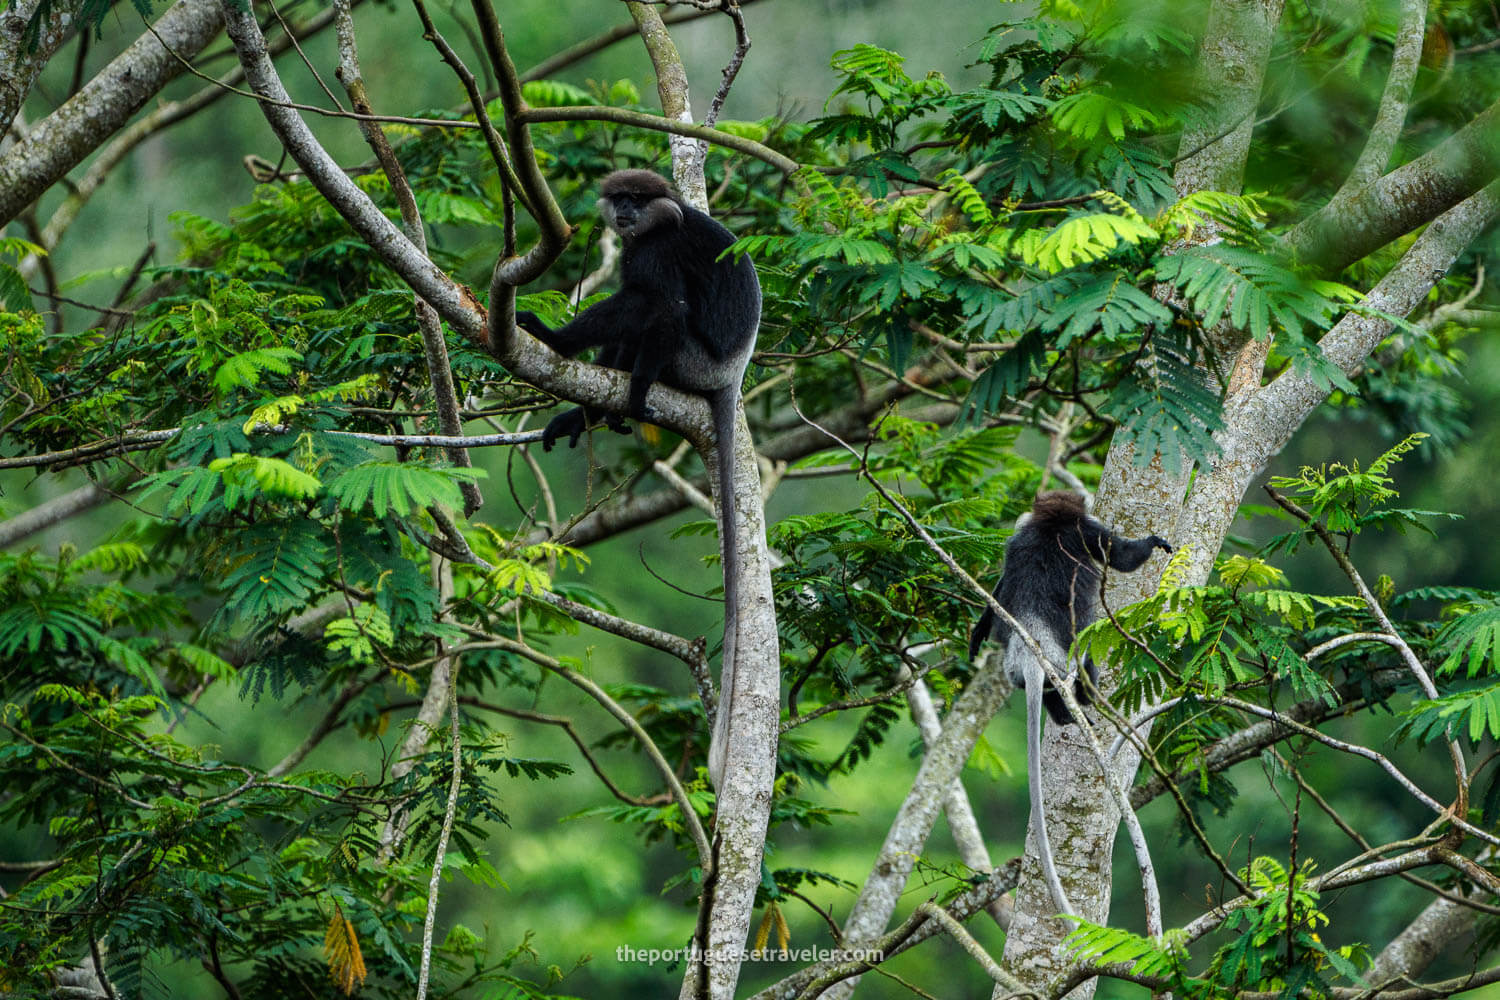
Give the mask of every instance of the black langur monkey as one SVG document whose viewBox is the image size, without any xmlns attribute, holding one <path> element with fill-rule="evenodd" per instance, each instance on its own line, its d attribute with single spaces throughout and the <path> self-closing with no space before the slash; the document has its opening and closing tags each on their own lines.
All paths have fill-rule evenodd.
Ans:
<svg viewBox="0 0 1500 1000">
<path fill-rule="evenodd" d="M 1116 534 L 1089 514 L 1082 497 L 1067 491 L 1040 493 L 1030 513 L 1021 516 L 1006 547 L 1003 574 L 992 595 L 1036 641 L 1045 657 L 1066 679 L 1072 679 L 1078 705 L 1089 704 L 1089 688 L 1097 677 L 1096 667 L 1086 654 L 1080 663 L 1067 657 L 1078 632 L 1096 620 L 1102 563 L 1125 573 L 1138 569 L 1157 548 L 1172 552 L 1172 546 L 1157 535 L 1132 540 Z M 1004 648 L 1004 669 L 1011 682 L 1026 692 L 1028 773 L 1031 815 L 1044 874 L 1055 903 L 1063 914 L 1073 913 L 1057 875 L 1048 838 L 1041 792 L 1040 742 L 1043 705 L 1055 724 L 1066 725 L 1074 720 L 1061 695 L 1046 678 L 1046 672 L 1027 642 L 1004 620 L 987 607 L 971 634 L 969 653 L 972 661 L 985 641 L 992 641 Z M 1085 685 L 1079 674 L 1088 674 L 1089 685 Z"/>
<path fill-rule="evenodd" d="M 633 169 L 613 172 L 602 180 L 598 208 L 604 222 L 621 237 L 621 289 L 554 331 L 531 312 L 517 312 L 517 325 L 567 357 L 598 346 L 597 364 L 631 373 L 627 416 L 647 420 L 646 396 L 654 381 L 706 396 L 712 411 L 718 459 L 713 492 L 718 500 L 724 592 L 726 610 L 719 704 L 709 755 L 710 776 L 720 786 L 725 756 L 724 735 L 735 700 L 734 677 L 739 570 L 735 538 L 735 508 L 732 491 L 735 425 L 743 375 L 755 345 L 762 299 L 755 268 L 747 256 L 723 256 L 735 237 L 719 223 L 678 197 L 663 178 L 650 171 Z M 571 448 L 600 414 L 582 406 L 555 417 L 544 430 L 544 451 L 565 436 Z M 603 415 L 612 430 L 626 430 L 618 414 Z"/>
</svg>

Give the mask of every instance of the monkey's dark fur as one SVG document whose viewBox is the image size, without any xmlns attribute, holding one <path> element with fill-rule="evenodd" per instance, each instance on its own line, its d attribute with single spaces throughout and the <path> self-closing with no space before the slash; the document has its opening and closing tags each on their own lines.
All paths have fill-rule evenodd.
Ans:
<svg viewBox="0 0 1500 1000">
<path fill-rule="evenodd" d="M 1062 655 L 1055 663 L 1061 668 L 1078 631 L 1095 621 L 1102 562 L 1123 573 L 1137 570 L 1157 547 L 1171 553 L 1172 547 L 1156 534 L 1135 541 L 1116 534 L 1088 514 L 1082 497 L 1067 491 L 1053 491 L 1037 496 L 1031 512 L 1021 517 L 1006 547 L 1003 575 L 993 593 L 998 602 L 1029 630 L 1046 651 L 1051 646 Z M 1033 655 L 1021 640 L 1016 655 L 1011 652 L 1012 628 L 987 607 L 971 634 L 969 652 L 972 661 L 985 640 L 993 640 L 1006 650 L 1006 671 L 1013 684 L 1025 687 L 1023 660 Z M 1050 717 L 1060 725 L 1073 721 L 1061 695 L 1048 683 L 1043 700 Z M 1089 704 L 1088 690 L 1080 678 L 1075 683 L 1075 695 L 1080 705 Z M 1092 683 L 1097 675 L 1093 662 L 1085 656 L 1082 665 Z"/>
<path fill-rule="evenodd" d="M 734 703 L 734 660 L 739 569 L 735 541 L 735 511 L 732 495 L 735 427 L 743 375 L 756 341 L 762 299 L 756 273 L 749 258 L 722 256 L 735 237 L 709 216 L 681 200 L 662 177 L 648 170 L 619 170 L 601 182 L 598 210 L 622 241 L 621 289 L 554 331 L 531 312 L 517 312 L 517 325 L 567 357 L 598 346 L 597 364 L 631 373 L 627 416 L 647 420 L 646 396 L 654 381 L 707 396 L 713 416 L 718 457 L 714 488 L 719 504 L 726 615 L 720 700 L 708 765 L 716 786 L 721 781 L 725 749 L 723 737 Z M 600 414 L 582 406 L 555 417 L 544 430 L 544 451 L 565 436 L 571 448 Z M 626 431 L 620 416 L 606 413 L 604 420 L 613 430 Z"/>
<path fill-rule="evenodd" d="M 1157 547 L 1171 553 L 1173 547 L 1156 535 L 1134 540 L 1119 536 L 1089 515 L 1081 496 L 1060 491 L 1038 495 L 1029 514 L 1021 516 L 1007 545 L 1003 573 L 993 596 L 1036 641 L 1043 655 L 1060 673 L 1073 675 L 1078 704 L 1088 704 L 1088 692 L 1078 675 L 1087 672 L 1091 683 L 1097 676 L 1093 663 L 1085 656 L 1079 670 L 1073 670 L 1067 656 L 1078 631 L 1095 621 L 1102 563 L 1125 573 L 1139 568 Z M 1067 724 L 1073 721 L 1062 696 L 1046 679 L 1048 673 L 1032 648 L 1011 625 L 987 608 L 970 636 L 970 658 L 974 659 L 985 640 L 997 641 L 1004 649 L 1004 669 L 1012 683 L 1025 689 L 1030 820 L 1043 873 L 1055 904 L 1063 915 L 1073 913 L 1057 872 L 1049 842 L 1041 786 L 1041 715 L 1044 704 L 1054 723 Z"/>
<path fill-rule="evenodd" d="M 571 357 L 591 347 L 601 347 L 596 364 L 632 373 L 627 414 L 635 419 L 646 419 L 646 395 L 655 381 L 706 395 L 730 391 L 737 396 L 758 328 L 761 296 L 755 269 L 747 257 L 720 258 L 735 236 L 712 218 L 679 199 L 661 176 L 646 170 L 621 170 L 607 176 L 601 184 L 598 209 L 606 222 L 622 240 L 621 289 L 554 331 L 531 312 L 518 312 L 517 324 L 560 353 Z M 544 450 L 566 435 L 572 447 L 598 414 L 581 407 L 556 416 L 544 430 Z M 617 415 L 605 417 L 612 429 L 624 430 Z"/>
</svg>

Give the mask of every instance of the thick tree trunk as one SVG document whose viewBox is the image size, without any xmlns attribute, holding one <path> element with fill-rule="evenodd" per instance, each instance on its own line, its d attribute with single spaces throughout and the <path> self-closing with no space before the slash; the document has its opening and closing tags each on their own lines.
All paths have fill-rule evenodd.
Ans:
<svg viewBox="0 0 1500 1000">
<path fill-rule="evenodd" d="M 1183 156 L 1174 177 L 1179 197 L 1200 190 L 1239 191 L 1265 69 L 1285 0 L 1217 0 L 1211 10 L 1199 51 L 1200 90 L 1215 97 L 1202 119 L 1185 130 L 1180 146 Z M 1112 850 L 1121 817 L 1088 744 L 1063 727 L 1049 727 L 1043 745 L 1044 798 L 1056 863 L 1064 878 L 1071 902 L 1084 919 L 1101 924 L 1109 919 Z M 1156 456 L 1142 465 L 1132 448 L 1114 447 L 1108 456 L 1097 495 L 1096 514 L 1114 529 L 1133 538 L 1160 533 L 1179 546 L 1187 542 L 1215 553 L 1229 524 L 1208 537 L 1184 534 L 1178 518 L 1193 466 L 1179 455 L 1174 472 Z M 1015 895 L 1015 912 L 1003 954 L 1009 966 L 1029 985 L 1040 987 L 1061 974 L 1069 964 L 1061 945 L 1072 923 L 1050 919 L 1057 911 L 1035 860 L 1035 845 L 1028 838 L 1027 857 Z M 1106 580 L 1107 605 L 1118 609 L 1152 594 L 1165 561 L 1155 560 L 1134 574 L 1110 574 Z M 1127 744 L 1112 762 L 1115 780 L 1129 785 L 1139 764 L 1138 757 Z M 1097 984 L 1092 980 L 1071 992 L 1074 997 L 1091 997 Z M 1114 689 L 1113 679 L 1105 675 L 1100 682 L 1106 696 Z M 1259 370 L 1251 357 L 1241 368 L 1254 368 L 1252 381 L 1258 386 Z M 997 986 L 996 999 L 1008 992 Z"/>
</svg>

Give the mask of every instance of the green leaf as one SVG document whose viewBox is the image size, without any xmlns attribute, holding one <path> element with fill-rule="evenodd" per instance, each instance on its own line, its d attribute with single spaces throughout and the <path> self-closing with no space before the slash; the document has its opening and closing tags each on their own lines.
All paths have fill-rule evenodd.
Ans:
<svg viewBox="0 0 1500 1000">
<path fill-rule="evenodd" d="M 998 411 L 1006 400 L 1015 398 L 1027 385 L 1033 372 L 1039 370 L 1045 360 L 1047 343 L 1045 335 L 1039 330 L 1032 330 L 1026 334 L 1008 351 L 976 379 L 960 410 L 960 420 L 973 420 L 982 414 Z"/>
<path fill-rule="evenodd" d="M 1212 435 L 1224 427 L 1220 399 L 1196 369 L 1171 352 L 1153 351 L 1150 365 L 1135 368 L 1100 410 L 1120 421 L 1114 443 L 1129 442 L 1135 447 L 1134 461 L 1143 465 L 1159 455 L 1166 470 L 1176 471 L 1184 458 L 1190 462 L 1206 461 L 1219 453 L 1219 447 Z"/>
<path fill-rule="evenodd" d="M 351 467 L 329 484 L 329 491 L 343 509 L 357 512 L 369 504 L 376 518 L 384 518 L 388 509 L 403 517 L 415 510 L 434 505 L 450 509 L 461 509 L 463 503 L 459 483 L 464 480 L 475 480 L 485 477 L 483 470 L 469 468 L 431 467 L 415 463 L 402 463 L 387 461 L 370 461 Z"/>
<path fill-rule="evenodd" d="M 1155 127 L 1161 121 L 1156 114 L 1145 108 L 1096 89 L 1090 89 L 1058 100 L 1051 109 L 1052 121 L 1061 130 L 1090 143 L 1097 138 L 1101 130 L 1106 130 L 1114 140 L 1124 140 L 1127 128 L 1142 130 Z"/>
<path fill-rule="evenodd" d="M 1160 234 L 1143 220 L 1110 213 L 1093 213 L 1072 217 L 1051 230 L 1031 230 L 1024 234 L 1018 244 L 1023 260 L 1053 273 L 1105 257 L 1123 243 L 1134 245 L 1146 240 L 1157 240 Z"/>
<path fill-rule="evenodd" d="M 236 452 L 231 458 L 215 459 L 207 467 L 221 476 L 225 490 L 225 505 L 231 509 L 235 509 L 240 496 L 251 497 L 257 492 L 296 499 L 306 499 L 316 496 L 322 487 L 317 478 L 302 471 L 282 459 Z"/>
<path fill-rule="evenodd" d="M 1500 602 L 1491 602 L 1486 606 L 1469 607 L 1438 633 L 1434 640 L 1435 648 L 1447 650 L 1447 655 L 1438 667 L 1439 674 L 1454 674 L 1464 667 L 1469 678 L 1494 672 L 1496 663 L 1500 661 Z"/>
<path fill-rule="evenodd" d="M 218 367 L 213 379 L 216 389 L 222 394 L 226 394 L 237 388 L 253 389 L 258 386 L 264 373 L 268 371 L 279 375 L 289 375 L 292 370 L 292 362 L 302 360 L 302 354 L 289 348 L 277 347 L 268 347 L 250 350 L 231 356 Z"/>
<path fill-rule="evenodd" d="M 1404 713 L 1405 719 L 1396 732 L 1398 738 L 1414 737 L 1423 747 L 1436 740 L 1455 739 L 1465 734 L 1471 742 L 1478 744 L 1482 740 L 1500 738 L 1500 683 L 1447 695 L 1435 700 L 1424 700 L 1414 705 Z"/>
</svg>

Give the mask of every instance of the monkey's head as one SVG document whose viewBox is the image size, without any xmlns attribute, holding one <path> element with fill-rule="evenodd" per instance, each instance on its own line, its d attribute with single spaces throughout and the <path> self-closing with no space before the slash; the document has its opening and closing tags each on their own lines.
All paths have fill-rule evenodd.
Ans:
<svg viewBox="0 0 1500 1000">
<path fill-rule="evenodd" d="M 1070 521 L 1081 521 L 1089 515 L 1088 509 L 1082 496 L 1069 491 L 1050 491 L 1037 495 L 1032 510 L 1039 519 L 1056 523 L 1064 523 Z"/>
<path fill-rule="evenodd" d="M 681 225 L 683 217 L 682 206 L 666 181 L 654 172 L 640 169 L 615 171 L 604 178 L 600 187 L 600 198 L 597 204 L 601 217 L 620 237 L 626 245 L 661 225 L 674 229 Z"/>
</svg>

